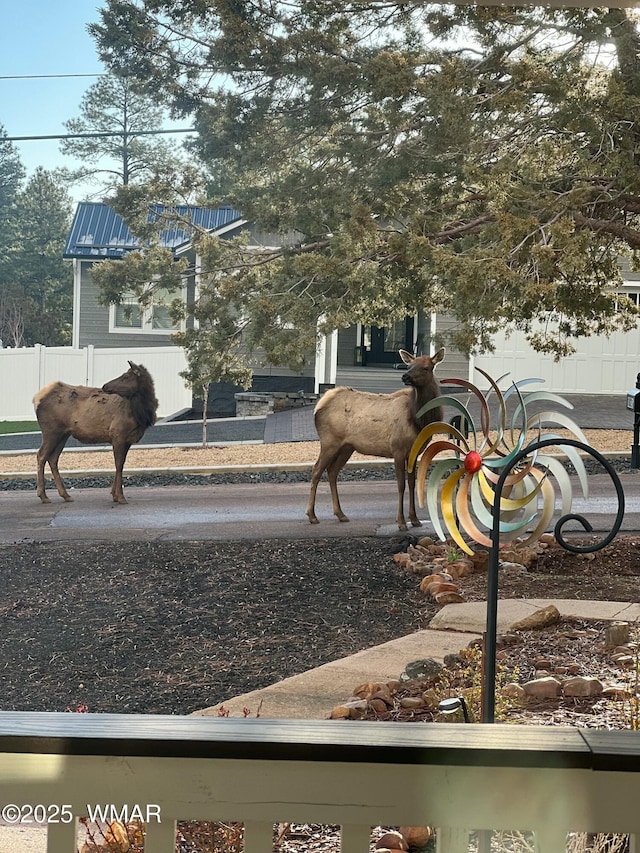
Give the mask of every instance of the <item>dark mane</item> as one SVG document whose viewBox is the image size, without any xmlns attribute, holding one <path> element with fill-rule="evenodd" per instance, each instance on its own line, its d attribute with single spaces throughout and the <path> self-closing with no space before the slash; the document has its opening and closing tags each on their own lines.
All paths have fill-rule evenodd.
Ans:
<svg viewBox="0 0 640 853">
<path fill-rule="evenodd" d="M 150 374 L 143 365 L 138 365 L 137 368 L 139 372 L 138 378 L 139 382 L 138 387 L 138 393 L 129 398 L 132 416 L 141 429 L 145 430 L 149 427 L 155 424 L 158 405 L 158 401 L 155 395 L 155 389 L 153 380 Z"/>
</svg>

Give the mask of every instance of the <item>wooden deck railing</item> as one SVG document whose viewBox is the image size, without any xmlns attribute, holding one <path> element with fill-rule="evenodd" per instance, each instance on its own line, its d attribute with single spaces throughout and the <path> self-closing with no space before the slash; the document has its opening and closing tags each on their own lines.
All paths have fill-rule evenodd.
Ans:
<svg viewBox="0 0 640 853">
<path fill-rule="evenodd" d="M 245 824 L 245 853 L 271 853 L 274 822 L 342 825 L 342 853 L 367 853 L 371 826 L 428 825 L 438 828 L 438 850 L 442 853 L 467 853 L 469 830 L 533 830 L 539 852 L 564 851 L 567 833 L 580 831 L 640 834 L 640 733 L 510 725 L 397 723 L 260 720 L 225 718 L 2 712 L 0 716 L 0 805 L 49 807 L 48 853 L 76 853 L 76 818 L 87 814 L 87 804 L 150 808 L 145 853 L 174 853 L 175 820 L 223 820 Z"/>
</svg>

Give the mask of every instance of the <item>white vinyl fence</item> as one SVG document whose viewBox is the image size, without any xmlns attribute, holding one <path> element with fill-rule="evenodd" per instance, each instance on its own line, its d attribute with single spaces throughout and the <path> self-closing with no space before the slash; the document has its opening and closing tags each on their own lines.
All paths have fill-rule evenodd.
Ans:
<svg viewBox="0 0 640 853">
<path fill-rule="evenodd" d="M 144 365 L 152 375 L 159 403 L 158 416 L 164 417 L 191 406 L 192 397 L 179 374 L 187 366 L 184 351 L 176 346 L 129 349 L 116 348 L 98 349 L 91 346 L 81 349 L 66 347 L 46 347 L 38 345 L 32 348 L 0 349 L 0 421 L 34 420 L 32 398 L 41 387 L 58 380 L 74 385 L 99 386 L 128 370 L 128 360 Z"/>
</svg>

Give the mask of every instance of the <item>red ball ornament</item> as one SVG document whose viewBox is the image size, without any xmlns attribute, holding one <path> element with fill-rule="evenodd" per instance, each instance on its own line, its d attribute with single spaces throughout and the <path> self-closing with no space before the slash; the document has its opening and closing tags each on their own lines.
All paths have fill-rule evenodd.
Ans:
<svg viewBox="0 0 640 853">
<path fill-rule="evenodd" d="M 466 470 L 470 473 L 474 473 L 478 471 L 482 466 L 482 458 L 480 454 L 476 451 L 470 451 L 465 457 L 464 462 L 464 466 Z"/>
</svg>

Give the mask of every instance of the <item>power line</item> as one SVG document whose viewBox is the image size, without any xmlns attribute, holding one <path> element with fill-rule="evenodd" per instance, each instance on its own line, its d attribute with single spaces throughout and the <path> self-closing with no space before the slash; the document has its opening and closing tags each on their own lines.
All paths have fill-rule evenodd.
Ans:
<svg viewBox="0 0 640 853">
<path fill-rule="evenodd" d="M 195 132 L 196 128 L 177 128 L 175 129 L 167 129 L 140 131 L 131 131 L 127 132 L 117 131 L 111 132 L 89 133 L 50 135 L 26 136 L 0 136 L 0 141 L 6 141 L 10 142 L 25 141 L 51 140 L 74 139 L 88 138 L 91 139 L 115 137 L 130 137 L 144 135 L 171 134 L 176 133 L 188 133 Z"/>
<path fill-rule="evenodd" d="M 0 80 L 36 79 L 47 79 L 70 78 L 77 78 L 90 77 L 105 76 L 105 72 L 97 72 L 95 73 L 70 73 L 66 74 L 18 75 L 0 75 Z"/>
</svg>

